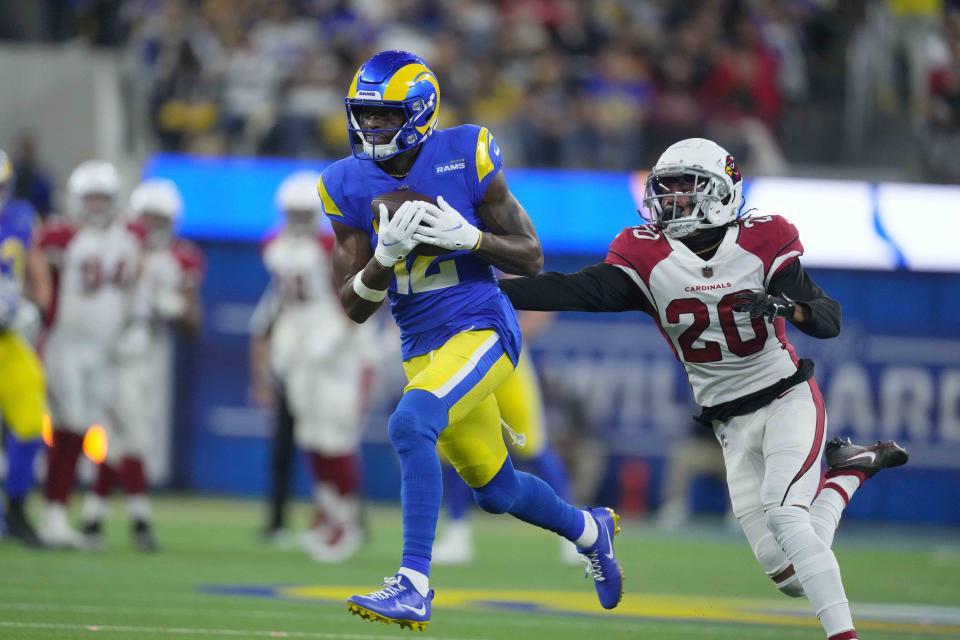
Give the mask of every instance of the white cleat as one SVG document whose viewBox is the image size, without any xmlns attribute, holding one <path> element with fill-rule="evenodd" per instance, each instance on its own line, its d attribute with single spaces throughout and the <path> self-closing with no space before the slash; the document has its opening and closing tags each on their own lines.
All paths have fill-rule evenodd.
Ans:
<svg viewBox="0 0 960 640">
<path fill-rule="evenodd" d="M 689 509 L 684 502 L 668 502 L 661 506 L 655 521 L 657 527 L 665 531 L 677 531 L 685 527 L 689 524 L 691 517 Z"/>
<path fill-rule="evenodd" d="M 320 563 L 337 564 L 345 562 L 354 556 L 365 540 L 365 535 L 361 528 L 354 526 L 334 529 L 327 527 L 309 529 L 301 534 L 300 541 L 301 548 L 315 561 Z"/>
<path fill-rule="evenodd" d="M 440 538 L 435 542 L 432 553 L 432 564 L 452 566 L 457 565 L 465 565 L 471 563 L 474 558 L 474 550 L 472 528 L 469 523 L 464 521 L 458 522 L 454 521 L 446 525 Z"/>
<path fill-rule="evenodd" d="M 86 549 L 87 545 L 82 535 L 70 526 L 65 507 L 58 503 L 48 503 L 43 523 L 38 532 L 41 539 L 47 546 L 55 548 L 65 548 Z"/>
</svg>

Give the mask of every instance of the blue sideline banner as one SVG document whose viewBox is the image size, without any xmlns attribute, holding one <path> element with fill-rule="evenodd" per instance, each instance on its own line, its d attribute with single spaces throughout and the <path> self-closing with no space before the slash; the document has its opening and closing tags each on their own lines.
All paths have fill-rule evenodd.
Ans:
<svg viewBox="0 0 960 640">
<path fill-rule="evenodd" d="M 760 177 L 745 180 L 746 209 L 756 209 L 759 213 L 784 215 L 800 229 L 807 250 L 806 263 L 815 267 L 960 272 L 960 255 L 953 243 L 960 230 L 960 186 L 881 183 L 850 181 Z M 300 169 L 322 170 L 328 162 L 254 158 L 208 158 L 161 154 L 147 160 L 144 176 L 163 176 L 175 181 L 184 195 L 183 235 L 198 240 L 230 240 L 258 242 L 275 223 L 274 192 L 284 177 Z M 609 241 L 624 227 L 642 223 L 637 211 L 642 205 L 644 173 L 515 169 L 505 170 L 510 187 L 532 217 L 547 255 L 603 256 Z"/>
</svg>

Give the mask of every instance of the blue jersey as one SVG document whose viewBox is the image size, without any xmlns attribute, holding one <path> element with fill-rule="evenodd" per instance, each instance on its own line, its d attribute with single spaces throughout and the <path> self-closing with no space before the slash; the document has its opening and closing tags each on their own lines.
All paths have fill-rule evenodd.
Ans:
<svg viewBox="0 0 960 640">
<path fill-rule="evenodd" d="M 500 149 L 487 129 L 472 124 L 437 131 L 423 142 L 421 150 L 409 174 L 401 179 L 390 177 L 375 162 L 349 157 L 332 164 L 323 172 L 318 188 L 325 213 L 333 220 L 369 234 L 372 249 L 376 247 L 377 237 L 371 201 L 377 195 L 403 189 L 421 193 L 435 198 L 440 195 L 481 231 L 486 229 L 477 212 L 488 184 L 502 168 Z M 403 359 L 407 360 L 439 348 L 453 335 L 469 329 L 495 329 L 512 361 L 517 362 L 521 346 L 520 332 L 513 306 L 500 291 L 490 263 L 466 250 L 437 256 L 421 256 L 414 252 L 396 266 L 389 288 L 390 307 L 401 331 Z"/>
<path fill-rule="evenodd" d="M 35 219 L 35 210 L 29 202 L 22 200 L 12 200 L 0 209 L 0 278 L 13 281 L 21 288 L 25 277 L 27 253 L 31 245 Z"/>
</svg>

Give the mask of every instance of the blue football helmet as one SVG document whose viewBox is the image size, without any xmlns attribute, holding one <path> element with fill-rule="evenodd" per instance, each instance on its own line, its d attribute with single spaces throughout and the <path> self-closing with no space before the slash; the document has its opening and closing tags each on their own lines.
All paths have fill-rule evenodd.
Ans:
<svg viewBox="0 0 960 640">
<path fill-rule="evenodd" d="M 348 131 L 354 156 L 361 159 L 384 160 L 413 148 L 430 136 L 437 127 L 440 92 L 436 76 L 421 58 L 409 52 L 391 50 L 378 53 L 361 66 L 354 77 L 345 100 Z M 402 118 L 403 124 L 398 128 L 362 129 L 360 115 L 364 109 L 396 110 Z"/>
</svg>

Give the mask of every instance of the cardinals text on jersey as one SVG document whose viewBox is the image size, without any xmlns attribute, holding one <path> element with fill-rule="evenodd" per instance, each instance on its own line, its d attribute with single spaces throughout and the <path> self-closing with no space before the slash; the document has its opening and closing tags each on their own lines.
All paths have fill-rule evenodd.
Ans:
<svg viewBox="0 0 960 640">
<path fill-rule="evenodd" d="M 686 369 L 697 403 L 703 406 L 713 406 L 748 394 L 766 387 L 796 372 L 796 356 L 786 337 L 784 319 L 778 318 L 771 329 L 764 319 L 733 311 L 736 296 L 742 292 L 765 291 L 772 276 L 804 252 L 796 228 L 780 215 L 744 219 L 729 227 L 714 256 L 707 261 L 695 254 L 681 242 L 668 237 L 651 225 L 627 228 L 610 245 L 606 262 L 622 269 L 639 288 L 650 305 L 649 311 Z"/>
</svg>

